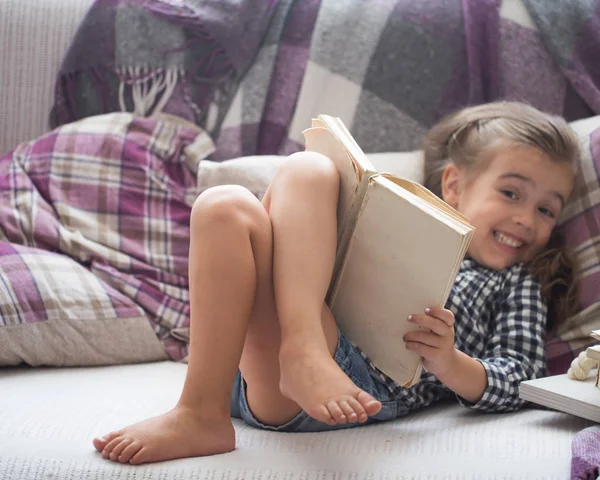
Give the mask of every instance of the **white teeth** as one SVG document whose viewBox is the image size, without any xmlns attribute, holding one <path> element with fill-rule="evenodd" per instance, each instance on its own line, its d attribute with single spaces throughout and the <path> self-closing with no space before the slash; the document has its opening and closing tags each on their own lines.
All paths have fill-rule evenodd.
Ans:
<svg viewBox="0 0 600 480">
<path fill-rule="evenodd" d="M 500 242 L 509 246 L 513 248 L 518 248 L 522 246 L 523 242 L 518 241 L 511 237 L 499 232 L 494 232 L 494 235 L 496 239 Z"/>
</svg>

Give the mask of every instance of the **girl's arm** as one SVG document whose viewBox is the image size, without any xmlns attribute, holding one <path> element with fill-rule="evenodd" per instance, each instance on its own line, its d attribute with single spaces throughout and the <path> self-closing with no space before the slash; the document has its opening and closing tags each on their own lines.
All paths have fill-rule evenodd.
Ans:
<svg viewBox="0 0 600 480">
<path fill-rule="evenodd" d="M 430 315 L 413 315 L 411 321 L 425 328 L 405 335 L 408 348 L 416 351 L 424 357 L 424 367 L 457 394 L 461 403 L 469 407 L 486 411 L 511 411 L 520 408 L 525 402 L 519 398 L 519 385 L 521 381 L 535 378 L 543 373 L 545 366 L 545 332 L 547 308 L 542 299 L 539 284 L 532 279 L 525 268 L 516 265 L 508 277 L 503 290 L 504 294 L 495 319 L 495 327 L 481 358 L 472 358 L 454 348 L 453 314 L 447 309 L 431 309 Z"/>
<path fill-rule="evenodd" d="M 484 367 L 481 362 L 454 348 L 454 353 L 447 369 L 439 374 L 434 374 L 441 382 L 459 396 L 469 402 L 474 404 L 480 401 L 486 390 L 488 385 L 488 376 Z"/>
<path fill-rule="evenodd" d="M 479 402 L 470 402 L 466 399 L 458 399 L 463 405 L 476 409 L 492 412 L 505 412 L 517 410 L 526 403 L 519 397 L 519 386 L 522 381 L 535 378 L 544 374 L 546 365 L 545 342 L 547 307 L 542 297 L 539 283 L 533 279 L 526 268 L 522 266 L 514 266 L 506 279 L 494 318 L 494 327 L 481 358 L 477 359 L 482 365 L 486 372 L 488 384 Z"/>
</svg>

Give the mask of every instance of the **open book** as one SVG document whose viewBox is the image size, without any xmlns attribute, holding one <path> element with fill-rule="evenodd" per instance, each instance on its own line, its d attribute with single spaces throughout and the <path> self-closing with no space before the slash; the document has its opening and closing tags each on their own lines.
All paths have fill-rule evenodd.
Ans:
<svg viewBox="0 0 600 480">
<path fill-rule="evenodd" d="M 407 322 L 407 315 L 423 312 L 426 307 L 444 306 L 471 239 L 473 228 L 464 217 L 424 187 L 411 181 L 376 171 L 340 119 L 321 114 L 304 133 L 307 150 L 321 153 L 331 158 L 337 167 L 340 177 L 340 188 L 338 206 L 338 243 L 333 276 L 327 297 L 327 301 L 342 332 L 370 358 L 374 365 L 400 385 L 410 386 L 418 382 L 422 371 L 422 358 L 414 352 L 406 349 L 403 334 L 417 326 Z"/>
</svg>

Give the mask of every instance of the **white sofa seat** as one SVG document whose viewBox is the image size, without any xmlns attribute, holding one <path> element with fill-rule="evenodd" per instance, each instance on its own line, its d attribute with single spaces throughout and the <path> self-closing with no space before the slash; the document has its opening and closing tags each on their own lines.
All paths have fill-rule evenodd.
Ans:
<svg viewBox="0 0 600 480">
<path fill-rule="evenodd" d="M 0 387 L 2 402 L 0 413 L 0 478 L 4 480 L 143 480 L 202 480 L 206 479 L 261 480 L 461 479 L 490 479 L 563 480 L 569 477 L 571 441 L 574 433 L 590 424 L 571 415 L 537 409 L 526 409 L 514 414 L 480 414 L 454 404 L 439 405 L 393 422 L 336 432 L 291 434 L 267 432 L 251 428 L 236 420 L 237 449 L 230 453 L 212 457 L 182 459 L 163 463 L 138 466 L 122 465 L 105 460 L 94 450 L 91 441 L 94 436 L 167 411 L 175 405 L 181 391 L 186 369 L 186 365 L 170 362 L 98 368 L 39 369 L 15 368 L 0 370 Z"/>
</svg>

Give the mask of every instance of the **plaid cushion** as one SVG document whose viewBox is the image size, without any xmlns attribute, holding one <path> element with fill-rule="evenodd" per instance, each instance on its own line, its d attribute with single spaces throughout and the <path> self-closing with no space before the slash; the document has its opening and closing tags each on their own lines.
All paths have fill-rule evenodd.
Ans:
<svg viewBox="0 0 600 480">
<path fill-rule="evenodd" d="M 118 317 L 145 316 L 143 311 L 130 300 L 92 275 L 82 266 L 65 256 L 37 249 L 20 246 L 0 241 L 0 270 L 2 274 L 0 286 L 0 327 L 4 327 L 60 319 L 84 319 L 89 318 L 102 319 Z M 78 300 L 85 297 L 85 303 Z"/>
<path fill-rule="evenodd" d="M 567 246 L 573 250 L 582 268 L 581 291 L 581 311 L 559 326 L 556 332 L 550 332 L 547 345 L 548 367 L 549 374 L 566 373 L 571 362 L 581 351 L 594 342 L 589 335 L 592 330 L 600 328 L 600 115 L 581 121 L 575 122 L 571 124 L 582 140 L 582 163 L 578 178 L 578 187 L 561 216 L 560 223 L 564 231 Z"/>
<path fill-rule="evenodd" d="M 0 365 L 12 365 L 24 362 L 30 365 L 51 365 L 55 366 L 108 364 L 158 360 L 166 357 L 144 311 L 130 299 L 102 281 L 76 262 L 66 256 L 37 249 L 0 242 Z"/>
<path fill-rule="evenodd" d="M 0 303 L 0 349 L 14 355 L 3 360 L 14 363 L 19 357 L 28 363 L 41 361 L 15 349 L 25 342 L 23 330 L 31 331 L 35 323 L 39 340 L 50 335 L 50 320 L 55 327 L 53 340 L 73 329 L 72 321 L 94 320 L 93 325 L 109 325 L 103 319 L 117 319 L 126 328 L 128 318 L 144 319 L 142 323 L 172 360 L 186 357 L 188 345 L 171 335 L 171 331 L 189 326 L 189 306 L 187 290 L 187 259 L 189 247 L 189 215 L 196 195 L 198 162 L 213 150 L 212 140 L 200 129 L 153 118 L 139 118 L 127 113 L 115 113 L 88 118 L 60 127 L 33 141 L 19 145 L 14 151 L 0 158 L 0 241 L 4 241 L 2 297 Z M 126 333 L 114 329 L 114 345 L 104 344 L 112 352 L 101 361 L 136 359 L 127 352 Z M 98 331 L 91 333 L 87 324 L 87 333 L 80 336 L 79 344 L 99 335 Z M 53 358 L 52 365 L 63 360 Z"/>
</svg>

